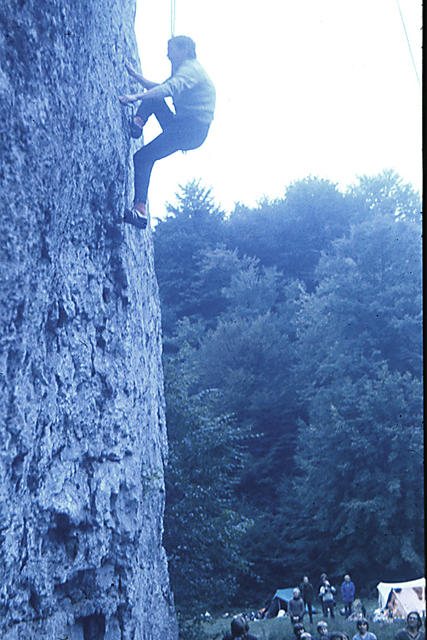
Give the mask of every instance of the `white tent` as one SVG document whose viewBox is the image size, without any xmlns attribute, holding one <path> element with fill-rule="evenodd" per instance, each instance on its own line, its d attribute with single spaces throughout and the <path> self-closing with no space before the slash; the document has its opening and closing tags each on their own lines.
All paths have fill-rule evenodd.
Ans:
<svg viewBox="0 0 427 640">
<path fill-rule="evenodd" d="M 384 609 L 388 608 L 392 613 L 393 617 L 406 617 L 410 611 L 417 611 L 421 616 L 425 616 L 426 611 L 425 598 L 425 578 L 405 582 L 395 583 L 387 583 L 381 582 L 377 585 L 378 593 L 378 604 L 380 609 Z"/>
</svg>

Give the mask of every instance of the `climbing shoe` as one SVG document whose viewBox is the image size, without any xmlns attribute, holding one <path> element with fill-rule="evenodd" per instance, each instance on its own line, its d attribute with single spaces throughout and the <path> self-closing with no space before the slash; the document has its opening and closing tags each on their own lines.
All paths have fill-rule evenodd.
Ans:
<svg viewBox="0 0 427 640">
<path fill-rule="evenodd" d="M 134 207 L 133 209 L 126 209 L 124 215 L 124 219 L 123 217 L 124 222 L 131 224 L 139 228 L 145 229 L 147 225 L 148 220 L 146 212 L 140 211 Z"/>
<path fill-rule="evenodd" d="M 137 116 L 135 116 L 132 120 L 130 124 L 130 133 L 131 137 L 137 139 L 141 137 L 143 129 L 144 124 L 141 118 Z M 137 119 L 140 122 L 136 122 Z"/>
</svg>

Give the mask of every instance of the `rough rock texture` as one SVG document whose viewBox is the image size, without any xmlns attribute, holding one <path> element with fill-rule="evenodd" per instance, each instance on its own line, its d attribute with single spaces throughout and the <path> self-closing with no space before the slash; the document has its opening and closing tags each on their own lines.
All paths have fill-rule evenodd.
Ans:
<svg viewBox="0 0 427 640">
<path fill-rule="evenodd" d="M 131 149 L 124 110 L 116 96 L 132 89 L 123 66 L 124 59 L 137 59 L 133 30 L 134 0 L 7 0 L 0 8 L 0 212 L 1 216 L 0 355 L 0 636 L 3 640 L 32 639 L 173 640 L 177 634 L 164 551 L 161 544 L 164 501 L 163 467 L 167 448 L 163 406 L 159 306 L 150 233 L 117 222 L 132 194 Z"/>
</svg>

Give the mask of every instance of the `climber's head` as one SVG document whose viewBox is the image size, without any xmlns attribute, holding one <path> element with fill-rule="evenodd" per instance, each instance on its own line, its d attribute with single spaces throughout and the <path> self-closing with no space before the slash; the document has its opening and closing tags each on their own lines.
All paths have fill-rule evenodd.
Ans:
<svg viewBox="0 0 427 640">
<path fill-rule="evenodd" d="M 178 66 L 188 59 L 196 59 L 196 47 L 194 41 L 187 36 L 175 36 L 168 41 L 168 57 L 173 66 Z"/>
</svg>

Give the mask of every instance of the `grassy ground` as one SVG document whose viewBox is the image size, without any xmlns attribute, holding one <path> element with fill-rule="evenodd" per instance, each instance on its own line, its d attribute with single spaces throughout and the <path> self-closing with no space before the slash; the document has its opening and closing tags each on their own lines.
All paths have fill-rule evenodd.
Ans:
<svg viewBox="0 0 427 640">
<path fill-rule="evenodd" d="M 293 640 L 294 636 L 291 623 L 287 618 L 276 618 L 274 619 L 255 621 L 250 623 L 250 633 L 260 640 Z M 202 629 L 202 635 L 199 635 L 200 640 L 221 640 L 225 632 L 230 630 L 230 618 L 225 618 L 217 617 L 208 622 L 204 623 Z M 378 640 L 394 640 L 395 635 L 399 629 L 404 627 L 404 620 L 399 620 L 389 624 L 369 622 L 369 630 L 376 635 Z M 329 631 L 345 631 L 349 636 L 351 640 L 357 632 L 355 621 L 348 621 L 338 613 L 339 607 L 338 605 L 334 621 L 328 618 Z M 319 620 L 324 619 L 320 613 L 313 616 L 313 624 L 311 625 L 307 615 L 304 619 L 304 624 L 306 631 L 310 632 L 314 638 L 317 636 L 316 625 Z M 376 601 L 364 602 L 367 609 L 368 620 L 371 617 L 373 610 L 378 606 Z"/>
</svg>

